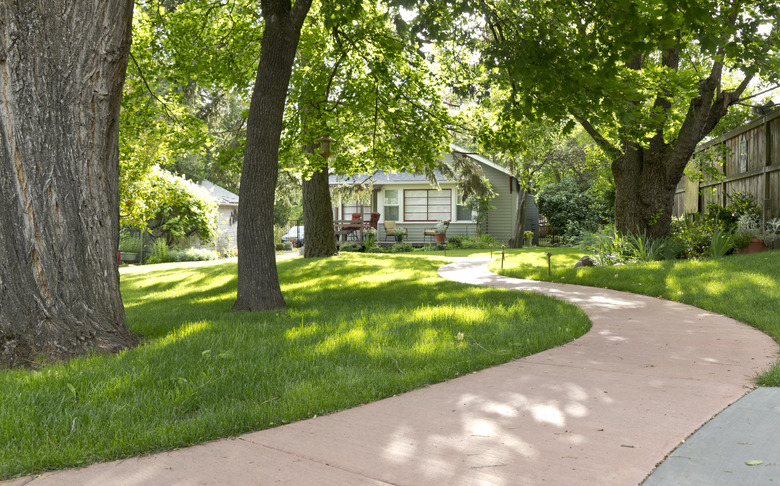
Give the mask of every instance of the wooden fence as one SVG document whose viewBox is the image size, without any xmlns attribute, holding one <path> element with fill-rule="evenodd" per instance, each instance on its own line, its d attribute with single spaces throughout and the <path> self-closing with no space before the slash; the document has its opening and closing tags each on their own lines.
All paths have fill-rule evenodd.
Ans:
<svg viewBox="0 0 780 486">
<path fill-rule="evenodd" d="M 775 109 L 767 114 L 716 139 L 699 146 L 689 166 L 695 163 L 710 163 L 717 174 L 708 174 L 705 170 L 703 177 L 698 178 L 685 176 L 677 186 L 674 204 L 674 215 L 679 217 L 686 214 L 705 213 L 708 205 L 715 204 L 725 207 L 729 202 L 728 195 L 738 192 L 751 194 L 762 208 L 764 221 L 774 218 L 780 217 L 780 110 Z"/>
</svg>

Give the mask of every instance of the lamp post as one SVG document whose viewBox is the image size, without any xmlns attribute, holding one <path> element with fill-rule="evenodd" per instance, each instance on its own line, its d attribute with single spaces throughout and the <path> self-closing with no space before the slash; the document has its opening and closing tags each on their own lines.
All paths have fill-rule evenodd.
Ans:
<svg viewBox="0 0 780 486">
<path fill-rule="evenodd" d="M 320 155 L 327 160 L 332 153 L 331 148 L 331 143 L 337 140 L 333 139 L 327 133 L 316 139 L 316 142 L 319 142 L 321 147 Z"/>
</svg>

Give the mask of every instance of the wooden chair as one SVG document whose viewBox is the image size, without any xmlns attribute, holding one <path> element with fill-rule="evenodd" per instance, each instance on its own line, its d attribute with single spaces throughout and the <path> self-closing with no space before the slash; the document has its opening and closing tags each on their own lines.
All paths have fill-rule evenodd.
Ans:
<svg viewBox="0 0 780 486">
<path fill-rule="evenodd" d="M 395 239 L 395 229 L 399 229 L 403 230 L 403 236 L 407 238 L 407 229 L 400 227 L 398 227 L 395 221 L 384 221 L 383 224 L 385 232 L 385 242 L 389 238 Z"/>
<path fill-rule="evenodd" d="M 380 213 L 378 212 L 372 212 L 371 215 L 369 223 L 369 227 L 375 229 L 373 230 L 377 230 L 378 222 L 380 217 Z"/>
</svg>

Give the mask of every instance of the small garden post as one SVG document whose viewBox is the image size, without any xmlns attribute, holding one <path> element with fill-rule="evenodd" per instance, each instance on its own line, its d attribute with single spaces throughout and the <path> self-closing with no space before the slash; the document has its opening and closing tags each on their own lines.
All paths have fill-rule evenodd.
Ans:
<svg viewBox="0 0 780 486">
<path fill-rule="evenodd" d="M 548 276 L 552 277 L 551 276 L 551 258 L 552 254 L 551 252 L 547 252 L 548 264 Z"/>
</svg>

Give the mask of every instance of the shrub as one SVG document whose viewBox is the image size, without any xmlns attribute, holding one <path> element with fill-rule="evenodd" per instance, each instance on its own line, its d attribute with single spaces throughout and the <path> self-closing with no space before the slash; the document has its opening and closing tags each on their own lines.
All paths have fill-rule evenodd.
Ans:
<svg viewBox="0 0 780 486">
<path fill-rule="evenodd" d="M 134 234 L 124 231 L 120 235 L 119 246 L 119 250 L 124 252 L 133 253 L 137 253 L 141 251 L 142 245 L 142 238 Z"/>
<path fill-rule="evenodd" d="M 191 248 L 181 250 L 168 250 L 168 261 L 178 262 L 193 261 L 210 261 L 218 259 L 219 255 L 217 252 L 205 249 Z"/>
<path fill-rule="evenodd" d="M 710 249 L 710 256 L 713 258 L 718 259 L 723 257 L 729 253 L 733 247 L 732 238 L 732 234 L 719 227 L 715 229 L 712 235 Z"/>
<path fill-rule="evenodd" d="M 389 247 L 391 253 L 405 253 L 414 251 L 414 247 L 410 244 L 408 243 L 397 243 Z"/>
<path fill-rule="evenodd" d="M 447 239 L 447 243 L 450 248 L 462 248 L 464 242 L 470 239 L 469 237 L 462 235 L 452 235 Z"/>
<path fill-rule="evenodd" d="M 343 243 L 339 247 L 339 252 L 359 252 L 363 251 L 363 247 L 360 243 L 351 241 Z"/>
<path fill-rule="evenodd" d="M 699 219 L 673 219 L 671 225 L 671 237 L 679 247 L 679 255 L 688 258 L 694 258 L 705 257 L 709 255 L 712 241 L 712 236 L 716 228 L 723 228 L 720 222 L 706 217 Z"/>
<path fill-rule="evenodd" d="M 168 251 L 169 249 L 165 239 L 163 238 L 158 238 L 152 243 L 151 253 L 145 262 L 151 264 L 169 262 L 169 258 Z"/>
</svg>

